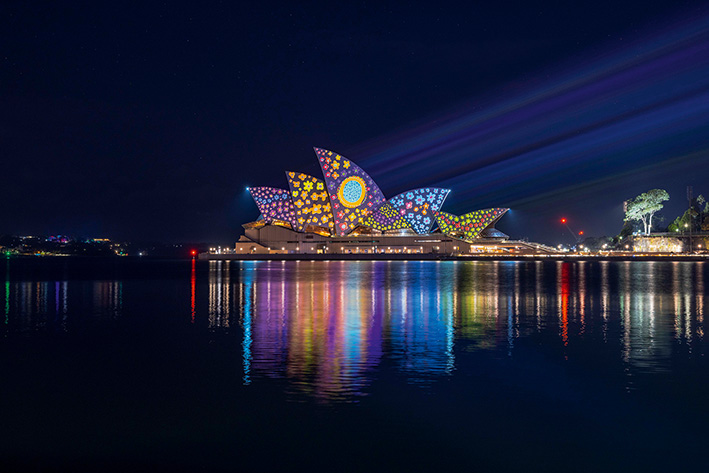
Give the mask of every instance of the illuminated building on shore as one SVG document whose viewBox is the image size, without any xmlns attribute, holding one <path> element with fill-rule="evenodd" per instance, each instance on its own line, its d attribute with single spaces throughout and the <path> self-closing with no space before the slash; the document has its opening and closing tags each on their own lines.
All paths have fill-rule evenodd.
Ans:
<svg viewBox="0 0 709 473">
<path fill-rule="evenodd" d="M 462 254 L 486 252 L 509 252 L 513 248 L 520 249 L 521 242 L 509 242 L 509 237 L 495 228 L 495 223 L 510 209 L 504 208 L 492 208 L 477 210 L 458 216 L 440 211 L 450 190 L 432 187 L 414 189 L 399 194 L 387 200 L 375 182 L 365 171 L 350 160 L 335 152 L 314 147 L 324 179 L 293 171 L 286 172 L 289 190 L 267 187 L 254 187 L 249 190 L 261 214 L 258 220 L 243 225 L 245 233 L 236 244 L 235 252 L 242 254 L 280 254 L 421 253 Z"/>
</svg>

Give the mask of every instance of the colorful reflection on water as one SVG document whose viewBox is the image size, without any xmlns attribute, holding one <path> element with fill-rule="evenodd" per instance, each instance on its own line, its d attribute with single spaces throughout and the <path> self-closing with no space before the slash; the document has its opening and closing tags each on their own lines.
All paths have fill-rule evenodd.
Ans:
<svg viewBox="0 0 709 473">
<path fill-rule="evenodd" d="M 119 280 L 109 280 L 77 281 L 66 278 L 59 280 L 15 280 L 12 276 L 10 261 L 8 258 L 5 267 L 4 291 L 2 295 L 2 305 L 4 309 L 4 330 L 14 332 L 33 331 L 49 329 L 67 331 L 69 322 L 80 323 L 87 320 L 116 319 L 122 315 L 123 303 L 123 282 Z M 73 308 L 73 318 L 70 317 L 70 304 Z"/>
<path fill-rule="evenodd" d="M 70 331 L 74 328 L 124 317 L 126 299 L 148 308 L 154 299 L 173 315 L 159 322 L 218 336 L 230 336 L 240 347 L 241 359 L 233 361 L 241 371 L 242 384 L 251 385 L 272 379 L 285 380 L 292 392 L 329 400 L 355 400 L 369 393 L 381 370 L 394 371 L 408 382 L 425 387 L 462 372 L 461 358 L 472 352 L 486 352 L 497 358 L 515 357 L 521 344 L 544 347 L 548 356 L 566 360 L 609 356 L 623 366 L 628 377 L 640 372 L 656 373 L 672 369 L 674 362 L 704 355 L 705 262 L 253 262 L 190 262 L 184 278 L 175 280 L 169 298 L 153 287 L 157 282 L 124 278 L 84 280 L 74 278 L 40 279 L 17 277 L 8 259 L 1 298 L 5 334 L 42 330 Z"/>
<path fill-rule="evenodd" d="M 477 262 L 211 262 L 209 273 L 209 325 L 217 330 L 237 321 L 243 329 L 243 367 L 245 384 L 264 377 L 286 377 L 302 390 L 320 397 L 337 398 L 346 395 L 363 395 L 381 363 L 391 363 L 413 383 L 426 383 L 452 374 L 456 369 L 456 353 L 474 350 L 488 350 L 513 357 L 518 339 L 540 338 L 545 344 L 558 344 L 565 359 L 573 346 L 603 344 L 615 350 L 628 368 L 655 371 L 669 369 L 677 346 L 685 346 L 690 357 L 692 350 L 703 349 L 704 276 L 705 264 L 699 263 Z"/>
</svg>

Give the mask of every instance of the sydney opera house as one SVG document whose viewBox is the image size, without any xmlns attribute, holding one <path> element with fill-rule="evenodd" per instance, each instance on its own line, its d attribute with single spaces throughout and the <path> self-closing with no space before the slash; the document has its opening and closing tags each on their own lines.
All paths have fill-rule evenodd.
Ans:
<svg viewBox="0 0 709 473">
<path fill-rule="evenodd" d="M 441 210 L 450 189 L 429 187 L 410 190 L 387 199 L 372 178 L 352 161 L 337 153 L 314 147 L 324 179 L 298 172 L 286 171 L 289 189 L 266 187 L 252 187 L 248 189 L 261 215 L 257 220 L 243 225 L 245 233 L 236 244 L 235 252 L 241 254 L 287 254 L 420 253 L 461 254 L 487 252 L 507 252 L 519 247 L 520 242 L 513 244 L 506 235 L 495 228 L 495 223 L 510 209 L 504 208 L 486 208 L 457 216 Z"/>
</svg>

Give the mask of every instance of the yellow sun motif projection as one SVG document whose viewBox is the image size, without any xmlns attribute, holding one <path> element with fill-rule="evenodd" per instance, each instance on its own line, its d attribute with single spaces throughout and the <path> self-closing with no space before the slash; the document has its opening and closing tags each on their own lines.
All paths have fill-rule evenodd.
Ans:
<svg viewBox="0 0 709 473">
<path fill-rule="evenodd" d="M 366 197 L 366 185 L 363 179 L 358 176 L 351 176 L 344 180 L 339 187 L 338 194 L 339 201 L 346 207 L 351 208 L 355 208 L 362 204 L 362 203 Z"/>
<path fill-rule="evenodd" d="M 320 148 L 314 148 L 320 162 L 332 207 L 332 211 L 335 223 L 335 231 L 338 236 L 346 235 L 359 225 L 364 219 L 370 215 L 386 201 L 382 192 L 370 176 L 354 163 L 339 154 Z"/>
</svg>

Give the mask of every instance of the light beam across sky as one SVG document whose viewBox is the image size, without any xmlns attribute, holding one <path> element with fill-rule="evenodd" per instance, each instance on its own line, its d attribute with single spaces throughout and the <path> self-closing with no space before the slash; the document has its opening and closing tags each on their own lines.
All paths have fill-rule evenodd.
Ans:
<svg viewBox="0 0 709 473">
<path fill-rule="evenodd" d="M 616 234 L 622 225 L 622 214 L 617 211 L 622 201 L 655 186 L 668 189 L 678 212 L 683 205 L 683 185 L 694 184 L 698 192 L 709 193 L 709 48 L 709 15 L 672 23 L 662 31 L 646 32 L 630 43 L 619 48 L 610 45 L 604 54 L 579 59 L 575 65 L 549 71 L 546 76 L 515 87 L 513 94 L 503 88 L 498 95 L 476 105 L 469 104 L 407 131 L 373 140 L 350 152 L 390 192 L 401 186 L 434 185 L 453 189 L 448 204 L 457 213 L 491 205 L 511 207 L 531 217 L 522 225 L 542 227 L 531 236 L 549 240 L 545 219 L 558 220 L 558 213 L 576 214 L 574 219 L 597 234 Z M 670 204 L 667 217 L 675 218 Z"/>
</svg>

